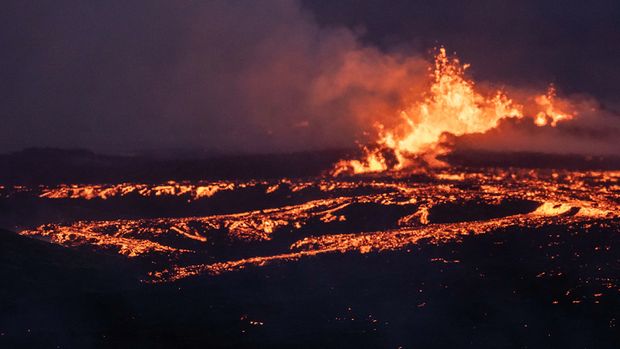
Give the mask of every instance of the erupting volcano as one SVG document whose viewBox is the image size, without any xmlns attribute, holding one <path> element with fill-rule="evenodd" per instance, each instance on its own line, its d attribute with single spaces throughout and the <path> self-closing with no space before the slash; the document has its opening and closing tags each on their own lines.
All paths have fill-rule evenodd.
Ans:
<svg viewBox="0 0 620 349">
<path fill-rule="evenodd" d="M 321 344 L 335 332 L 344 341 L 360 344 L 368 340 L 382 347 L 385 334 L 400 342 L 407 331 L 439 334 L 436 329 L 454 321 L 455 328 L 486 327 L 485 332 L 502 337 L 506 328 L 524 335 L 531 327 L 537 330 L 528 343 L 550 343 L 584 313 L 596 315 L 589 328 L 599 334 L 595 342 L 604 345 L 620 340 L 615 329 L 620 302 L 620 174 L 617 160 L 543 154 L 481 153 L 487 163 L 468 163 L 467 152 L 453 155 L 459 138 L 503 132 L 503 122 L 527 131 L 556 129 L 580 119 L 582 109 L 595 114 L 597 109 L 557 98 L 553 85 L 544 94 L 519 93 L 513 99 L 506 90 L 478 86 L 465 74 L 468 67 L 441 48 L 434 59 L 426 94 L 409 96 L 396 119 L 382 114 L 376 119 L 377 141 L 362 148 L 362 159 L 344 160 L 343 152 L 278 156 L 177 160 L 99 156 L 89 152 L 33 151 L 12 154 L 0 160 L 16 166 L 0 188 L 0 223 L 17 230 L 23 240 L 7 241 L 9 261 L 34 272 L 43 288 L 58 289 L 57 280 L 86 280 L 85 290 L 63 290 L 71 300 L 61 302 L 61 309 L 104 299 L 111 309 L 97 311 L 94 316 L 119 317 L 132 332 L 96 327 L 103 342 L 123 343 L 152 328 L 195 333 L 193 344 L 232 343 L 248 347 L 257 342 L 313 340 Z M 43 257 L 11 257 L 43 246 L 29 246 L 30 238 L 45 240 L 77 255 L 43 250 Z M 14 305 L 6 311 L 17 316 L 21 308 L 37 314 L 48 298 L 33 298 L 32 303 Z M 45 339 L 44 333 L 64 333 L 52 323 L 35 321 L 30 326 Z M 15 342 L 23 322 L 0 323 Z M 88 265 L 89 271 L 66 274 L 64 263 Z M 30 278 L 17 286 L 20 293 L 30 293 Z M 463 340 L 459 334 L 438 342 L 452 345 Z M 214 331 L 202 334 L 195 324 L 206 324 Z M 44 156 L 55 160 L 39 170 Z M 11 266 L 6 278 L 17 278 Z M 545 168 L 531 158 L 542 157 Z M 420 341 L 432 346 L 437 339 Z"/>
<path fill-rule="evenodd" d="M 8 0 L 0 26 L 0 120 L 0 348 L 620 348 L 620 108 L 618 76 L 620 2 L 469 1 L 347 0 L 71 1 L 33 2 Z"/>
<path fill-rule="evenodd" d="M 400 112 L 400 122 L 393 128 L 387 128 L 379 122 L 376 123 L 379 138 L 375 145 L 363 148 L 364 156 L 363 160 L 345 160 L 337 163 L 333 172 L 336 175 L 343 173 L 355 173 L 380 172 L 388 170 L 400 170 L 424 163 L 433 166 L 447 165 L 436 158 L 450 150 L 449 146 L 441 141 L 447 136 L 458 136 L 475 133 L 483 133 L 496 127 L 501 120 L 507 118 L 523 118 L 527 115 L 538 126 L 542 127 L 548 125 L 555 127 L 559 122 L 570 120 L 577 115 L 576 110 L 561 110 L 555 103 L 556 95 L 554 86 L 550 86 L 546 94 L 532 96 L 520 103 L 514 101 L 501 90 L 494 91 L 490 94 L 484 94 L 477 90 L 474 82 L 466 77 L 465 73 L 469 65 L 460 63 L 459 58 L 451 58 L 447 54 L 443 47 L 438 50 L 430 76 L 431 81 L 429 91 L 419 99 L 413 96 L 414 102 Z M 524 115 L 524 110 L 533 113 Z M 571 107 L 567 102 L 565 107 Z M 528 104 L 526 109 L 523 103 Z"/>
</svg>

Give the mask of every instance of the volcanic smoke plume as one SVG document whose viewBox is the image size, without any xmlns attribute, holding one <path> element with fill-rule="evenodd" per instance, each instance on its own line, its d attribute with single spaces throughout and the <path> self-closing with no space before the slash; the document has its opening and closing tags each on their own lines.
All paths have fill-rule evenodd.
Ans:
<svg viewBox="0 0 620 349">
<path fill-rule="evenodd" d="M 35 76 L 39 82 L 27 85 L 16 83 L 6 94 L 4 105 L 8 126 L 0 131 L 0 145 L 11 150 L 34 145 L 57 146 L 77 146 L 109 151 L 193 147 L 230 151 L 288 152 L 298 150 L 352 146 L 356 143 L 378 145 L 383 155 L 370 148 L 365 161 L 348 163 L 359 171 L 404 167 L 415 158 L 433 162 L 434 155 L 446 151 L 437 141 L 446 135 L 462 136 L 482 133 L 500 126 L 491 136 L 475 136 L 476 140 L 456 143 L 489 149 L 618 154 L 613 138 L 617 133 L 618 117 L 598 111 L 597 103 L 584 98 L 560 98 L 562 85 L 555 96 L 553 90 L 514 88 L 473 81 L 448 49 L 433 52 L 418 52 L 406 47 L 378 48 L 362 40 L 357 32 L 341 26 L 320 26 L 298 0 L 237 3 L 219 0 L 204 2 L 175 2 L 153 1 L 148 8 L 133 5 L 125 7 L 82 2 L 66 6 L 48 6 L 43 24 L 55 30 L 24 29 L 21 39 L 34 44 L 14 76 Z M 14 12 L 25 17 L 32 8 L 14 4 Z"/>
<path fill-rule="evenodd" d="M 368 172 L 404 168 L 420 161 L 437 165 L 435 157 L 449 150 L 441 141 L 445 137 L 477 134 L 476 146 L 483 149 L 498 150 L 523 150 L 543 152 L 568 152 L 584 154 L 616 154 L 618 150 L 613 139 L 620 123 L 619 118 L 600 111 L 596 102 L 586 97 L 560 98 L 553 86 L 529 89 L 475 82 L 465 73 L 468 67 L 443 48 L 430 52 L 420 53 L 405 49 L 382 50 L 363 43 L 355 32 L 341 27 L 323 28 L 295 1 L 285 0 L 250 6 L 237 6 L 228 2 L 212 2 L 198 14 L 190 35 L 189 49 L 193 52 L 180 61 L 175 86 L 180 87 L 165 107 L 169 112 L 195 116 L 198 126 L 208 113 L 221 115 L 218 123 L 209 126 L 217 143 L 226 148 L 234 135 L 248 142 L 233 147 L 265 151 L 285 151 L 331 147 L 349 147 L 355 143 L 372 144 L 363 160 L 339 163 L 336 171 Z M 480 135 L 491 130 L 501 135 L 488 137 Z M 529 142 L 530 134 L 535 134 L 537 141 Z M 508 122 L 513 126 L 496 128 Z M 566 143 L 580 145 L 566 148 Z M 214 21 L 212 17 L 228 19 Z M 527 119 L 520 124 L 513 121 Z M 605 137 L 591 135 L 605 133 Z"/>
</svg>

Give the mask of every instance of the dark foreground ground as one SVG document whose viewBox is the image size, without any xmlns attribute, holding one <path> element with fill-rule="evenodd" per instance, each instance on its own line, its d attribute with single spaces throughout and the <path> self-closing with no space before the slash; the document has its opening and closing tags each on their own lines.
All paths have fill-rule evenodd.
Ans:
<svg viewBox="0 0 620 349">
<path fill-rule="evenodd" d="M 301 260 L 295 263 L 248 269 L 215 277 L 196 278 L 158 285 L 139 283 L 137 267 L 118 257 L 71 250 L 2 231 L 0 238 L 0 277 L 5 281 L 1 291 L 0 348 L 85 348 L 302 347 L 440 347 L 617 348 L 620 341 L 619 321 L 620 297 L 617 281 L 620 277 L 620 234 L 601 225 L 584 234 L 579 227 L 550 227 L 542 229 L 513 231 L 509 228 L 484 235 L 465 237 L 462 242 L 439 245 L 419 245 L 410 250 L 377 254 L 341 254 Z M 540 271 L 561 270 L 560 276 L 546 277 Z M 601 283 L 601 278 L 609 279 L 610 284 Z M 603 246 L 615 246 L 607 250 Z"/>
</svg>

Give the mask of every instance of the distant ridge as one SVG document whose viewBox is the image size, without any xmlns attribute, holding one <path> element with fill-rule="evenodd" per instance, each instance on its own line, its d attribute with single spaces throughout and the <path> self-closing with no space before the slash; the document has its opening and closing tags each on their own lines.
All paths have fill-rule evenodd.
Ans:
<svg viewBox="0 0 620 349">
<path fill-rule="evenodd" d="M 470 151 L 455 151 L 445 156 L 443 160 L 448 162 L 452 165 L 458 166 L 479 167 L 504 167 L 557 169 L 580 170 L 613 170 L 620 169 L 620 157 L 616 156 L 591 156 L 575 154 L 556 154 L 529 152 L 504 152 Z"/>
<path fill-rule="evenodd" d="M 356 157 L 355 150 L 333 150 L 313 151 L 283 154 L 239 155 L 216 155 L 206 152 L 186 152 L 177 157 L 174 152 L 137 155 L 103 155 L 84 149 L 30 148 L 21 151 L 0 155 L 0 185 L 79 183 L 116 183 L 124 181 L 159 182 L 170 180 L 264 179 L 288 177 L 302 178 L 316 176 L 327 173 L 339 159 Z M 441 158 L 453 166 L 486 167 L 552 168 L 578 170 L 611 170 L 620 169 L 620 157 L 612 157 L 550 154 L 526 152 L 494 152 L 463 150 L 458 150 Z"/>
<path fill-rule="evenodd" d="M 346 155 L 349 151 L 339 150 L 330 150 L 284 154 L 258 155 L 216 155 L 209 153 L 188 153 L 175 158 L 171 152 L 163 155 L 156 153 L 148 155 L 103 155 L 83 149 L 31 148 L 20 151 L 0 155 L 0 184 L 47 184 L 70 183 L 94 183 L 128 181 L 160 182 L 170 180 L 184 180 L 249 179 L 316 176 L 320 174 Z"/>
</svg>

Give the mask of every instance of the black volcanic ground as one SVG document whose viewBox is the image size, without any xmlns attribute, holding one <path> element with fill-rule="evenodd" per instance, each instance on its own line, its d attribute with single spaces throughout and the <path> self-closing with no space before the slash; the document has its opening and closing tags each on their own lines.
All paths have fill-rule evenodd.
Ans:
<svg viewBox="0 0 620 349">
<path fill-rule="evenodd" d="M 0 161 L 15 165 L 3 174 L 0 219 L 0 277 L 5 280 L 0 290 L 0 348 L 42 348 L 351 347 L 617 348 L 620 343 L 620 220 L 617 209 L 620 198 L 617 172 L 594 171 L 574 187 L 576 170 L 612 169 L 613 160 L 547 157 L 548 170 L 485 168 L 454 170 L 468 176 L 417 174 L 398 179 L 370 177 L 336 180 L 341 189 L 318 189 L 319 176 L 339 154 L 314 154 L 306 162 L 293 155 L 276 157 L 220 159 L 205 163 L 188 160 L 121 160 L 85 152 L 55 152 L 57 159 L 41 166 L 51 172 L 47 182 L 43 170 L 27 171 L 41 159 L 51 159 L 39 151 L 3 156 Z M 172 233 L 165 220 L 162 236 L 153 240 L 163 245 L 196 250 L 190 254 L 147 252 L 132 258 L 119 253 L 112 244 L 105 248 L 72 235 L 61 246 L 14 233 L 50 223 L 48 240 L 79 222 L 109 221 L 100 237 L 117 232 L 116 219 L 208 217 L 238 213 L 256 209 L 251 222 L 277 220 L 290 211 L 268 211 L 314 200 L 336 200 L 320 210 L 312 208 L 296 229 L 291 225 L 277 226 L 266 241 L 234 236 L 229 224 L 195 231 L 206 236 L 207 244 Z M 156 183 L 164 179 L 189 180 L 189 184 L 208 177 L 209 168 L 234 164 L 211 174 L 218 179 L 262 179 L 254 188 L 217 193 L 207 198 L 128 195 L 102 199 L 40 197 L 46 188 L 56 188 L 59 183 Z M 396 245 L 384 250 L 356 245 L 352 250 L 326 252 L 311 246 L 320 254 L 248 265 L 216 274 L 206 272 L 172 281 L 152 283 L 148 273 L 173 265 L 188 266 L 284 253 L 292 243 L 308 238 L 325 245 L 338 237 L 346 248 L 359 234 Z M 384 183 L 406 184 L 419 192 L 380 191 Z M 508 176 L 481 183 L 471 178 L 494 171 Z M 572 200 L 568 206 L 543 205 L 544 199 Z M 544 156 L 519 154 L 501 161 L 510 163 L 517 155 L 534 163 Z M 444 192 L 425 194 L 436 188 L 456 197 L 434 201 Z M 349 183 L 373 183 L 376 188 L 344 187 Z M 428 215 L 424 220 L 415 212 L 428 203 Z M 408 240 L 424 229 L 433 230 L 419 240 Z M 434 236 L 441 230 L 455 230 L 454 236 Z M 420 198 L 416 203 L 402 204 L 408 195 Z M 532 179 L 531 198 L 520 186 L 528 184 Z M 495 194 L 492 188 L 508 188 L 513 192 Z M 542 206 L 550 210 L 549 216 L 536 215 Z M 251 235 L 256 226 L 247 226 L 240 231 Z M 127 238 L 150 239 L 127 231 Z M 485 157 L 471 154 L 470 161 L 482 161 Z M 329 221 L 331 217 L 346 216 L 346 221 Z M 151 226 L 148 219 L 136 227 Z M 253 176 L 246 169 L 257 168 Z M 270 192 L 271 183 L 280 185 Z"/>
</svg>

